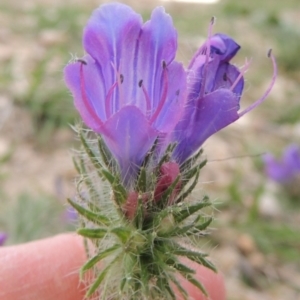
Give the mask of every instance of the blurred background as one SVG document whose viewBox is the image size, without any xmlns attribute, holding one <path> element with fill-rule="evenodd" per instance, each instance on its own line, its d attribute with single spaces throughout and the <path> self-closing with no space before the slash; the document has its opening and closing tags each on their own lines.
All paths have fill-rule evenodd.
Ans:
<svg viewBox="0 0 300 300">
<path fill-rule="evenodd" d="M 173 18 L 179 34 L 178 60 L 187 64 L 196 50 L 205 39 L 211 16 L 218 18 L 213 31 L 228 33 L 243 47 L 233 62 L 242 67 L 246 58 L 252 58 L 252 64 L 246 75 L 246 86 L 240 107 L 245 108 L 263 95 L 272 79 L 272 65 L 266 54 L 270 47 L 278 61 L 279 73 L 275 87 L 265 103 L 234 124 L 209 139 L 203 147 L 209 164 L 203 169 L 198 189 L 199 193 L 205 190 L 215 204 L 214 214 L 215 219 L 209 240 L 203 240 L 202 249 L 210 252 L 211 258 L 225 276 L 229 300 L 279 299 L 292 300 L 300 298 L 300 88 L 300 9 L 298 0 L 252 0 L 150 1 L 119 1 L 129 4 L 147 19 L 155 6 L 164 5 Z M 21 243 L 73 229 L 76 217 L 66 204 L 66 198 L 75 196 L 74 180 L 76 173 L 72 164 L 72 150 L 78 146 L 70 126 L 78 121 L 79 117 L 72 104 L 72 99 L 63 82 L 63 68 L 74 55 L 81 56 L 83 52 L 81 44 L 82 30 L 93 9 L 107 1 L 51 0 L 1 0 L 0 5 L 0 244 L 5 245 Z"/>
</svg>

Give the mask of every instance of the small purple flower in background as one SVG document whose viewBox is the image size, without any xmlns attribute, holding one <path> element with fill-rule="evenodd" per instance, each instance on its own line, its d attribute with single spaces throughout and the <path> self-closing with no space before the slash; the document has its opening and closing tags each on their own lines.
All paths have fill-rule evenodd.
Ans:
<svg viewBox="0 0 300 300">
<path fill-rule="evenodd" d="M 281 158 L 277 159 L 271 154 L 266 154 L 263 158 L 266 173 L 270 179 L 280 183 L 287 183 L 291 181 L 300 175 L 300 147 L 296 145 L 290 145 L 285 149 Z"/>
<path fill-rule="evenodd" d="M 4 232 L 0 232 L 0 246 L 3 246 L 6 241 L 8 237 L 8 235 Z"/>
</svg>

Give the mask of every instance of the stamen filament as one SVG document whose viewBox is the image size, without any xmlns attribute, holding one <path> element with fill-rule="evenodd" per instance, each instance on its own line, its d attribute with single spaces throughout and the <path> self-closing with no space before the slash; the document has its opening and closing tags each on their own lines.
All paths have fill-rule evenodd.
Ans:
<svg viewBox="0 0 300 300">
<path fill-rule="evenodd" d="M 156 110 L 152 116 L 150 120 L 150 124 L 151 124 L 155 121 L 162 109 L 165 103 L 167 97 L 168 89 L 168 75 L 167 68 L 165 62 L 163 62 L 163 82 L 164 84 L 162 96 L 160 100 Z"/>
<path fill-rule="evenodd" d="M 150 112 L 151 104 L 150 98 L 148 93 L 146 89 L 143 84 L 143 80 L 140 80 L 139 83 L 139 87 L 141 87 L 144 94 L 144 95 L 146 102 L 146 107 L 147 113 Z"/>
<path fill-rule="evenodd" d="M 116 87 L 117 87 L 118 83 L 119 82 L 115 82 L 110 88 L 106 96 L 105 101 L 105 108 L 106 116 L 108 119 L 111 115 L 111 103 L 110 103 L 111 101 L 113 92 Z"/>
<path fill-rule="evenodd" d="M 230 88 L 230 91 L 233 91 L 234 87 L 235 88 L 238 83 L 242 78 L 249 68 L 249 67 L 251 63 L 252 59 L 249 60 L 249 62 L 246 58 L 245 64 L 240 71 L 240 74 L 239 75 L 234 82 Z"/>
<path fill-rule="evenodd" d="M 208 30 L 208 38 L 206 44 L 206 53 L 205 62 L 204 66 L 203 79 L 200 92 L 200 98 L 202 98 L 204 96 L 205 90 L 206 81 L 208 66 L 210 55 L 210 42 L 212 34 L 212 30 L 214 23 L 215 19 L 216 18 L 212 17 Z"/>
<path fill-rule="evenodd" d="M 257 106 L 259 105 L 266 99 L 273 87 L 277 76 L 277 66 L 275 58 L 270 49 L 268 52 L 268 57 L 270 57 L 272 61 L 273 69 L 273 74 L 271 82 L 268 88 L 262 97 L 256 101 L 251 105 L 239 114 L 239 117 L 241 117 L 252 110 Z"/>
</svg>

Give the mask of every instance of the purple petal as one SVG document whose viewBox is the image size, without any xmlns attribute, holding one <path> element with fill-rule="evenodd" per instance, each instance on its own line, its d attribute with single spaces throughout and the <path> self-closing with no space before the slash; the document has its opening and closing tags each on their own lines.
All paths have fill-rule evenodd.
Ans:
<svg viewBox="0 0 300 300">
<path fill-rule="evenodd" d="M 137 81 L 142 80 L 151 102 L 152 114 L 154 112 L 160 101 L 163 93 L 163 61 L 168 66 L 175 58 L 177 47 L 177 32 L 173 25 L 172 18 L 167 14 L 165 12 L 163 7 L 158 7 L 153 10 L 150 20 L 146 22 L 142 28 L 142 32 L 139 41 L 137 58 L 133 66 L 134 76 L 137 80 Z M 137 105 L 140 98 L 133 94 L 133 98 L 136 102 L 133 104 Z"/>
<path fill-rule="evenodd" d="M 66 66 L 64 70 L 65 82 L 72 93 L 74 98 L 74 103 L 82 118 L 86 125 L 97 132 L 101 132 L 102 122 L 106 119 L 105 110 L 105 102 L 106 92 L 102 81 L 99 76 L 95 62 L 89 55 L 88 55 L 83 58 L 84 63 L 80 62 L 72 63 Z"/>
<path fill-rule="evenodd" d="M 136 54 L 135 50 L 142 25 L 142 20 L 141 16 L 133 11 L 130 7 L 120 3 L 103 4 L 100 8 L 94 11 L 85 29 L 83 40 L 85 50 L 95 59 L 98 69 L 99 75 L 105 86 L 107 92 L 117 80 L 116 71 L 123 75 L 124 79 L 123 92 L 123 96 L 118 89 L 115 89 L 112 95 L 112 113 L 116 112 L 125 100 L 124 99 L 128 100 L 128 94 L 132 89 L 134 62 L 136 58 Z M 138 87 L 138 81 L 135 86 Z"/>
<path fill-rule="evenodd" d="M 162 132 L 171 132 L 182 116 L 186 99 L 186 73 L 182 65 L 174 61 L 168 68 L 168 91 L 166 100 L 157 118 L 153 124 L 156 129 Z"/>
<path fill-rule="evenodd" d="M 215 76 L 214 85 L 213 90 L 216 90 L 220 88 L 225 88 L 230 89 L 233 84 L 240 75 L 240 72 L 238 68 L 228 63 L 222 63 L 219 67 Z M 241 78 L 233 89 L 232 92 L 240 96 L 241 96 L 244 86 L 244 80 L 242 76 Z"/>
<path fill-rule="evenodd" d="M 230 36 L 224 34 L 218 33 L 213 36 L 210 41 L 212 52 L 217 54 L 220 55 L 220 60 L 223 62 L 227 62 L 231 60 L 236 54 L 239 51 L 240 47 Z"/>
<path fill-rule="evenodd" d="M 238 97 L 230 91 L 226 89 L 218 89 L 218 90 L 199 99 L 196 107 L 191 107 L 189 111 L 175 129 L 175 138 L 179 143 L 175 150 L 174 154 L 180 163 L 185 160 L 203 144 L 205 140 L 213 134 L 237 120 L 239 117 L 237 112 L 239 107 Z M 195 111 L 192 115 L 191 111 Z"/>
<path fill-rule="evenodd" d="M 158 133 L 155 129 L 151 128 L 148 121 L 141 111 L 136 106 L 125 106 L 108 120 L 104 125 L 105 132 L 104 139 L 107 145 L 119 163 L 123 179 L 124 177 L 126 182 L 130 177 L 136 175 L 135 173 L 142 162 L 147 152 L 151 147 L 157 137 Z"/>
</svg>

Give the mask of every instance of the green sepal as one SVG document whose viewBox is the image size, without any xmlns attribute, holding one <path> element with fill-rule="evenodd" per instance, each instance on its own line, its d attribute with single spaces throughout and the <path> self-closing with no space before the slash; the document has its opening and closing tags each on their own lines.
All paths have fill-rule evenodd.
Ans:
<svg viewBox="0 0 300 300">
<path fill-rule="evenodd" d="M 108 256 L 114 252 L 122 246 L 119 244 L 115 244 L 115 245 L 99 253 L 95 256 L 93 257 L 81 267 L 80 272 L 80 277 L 82 280 L 83 275 L 86 271 L 90 269 L 101 260 Z"/>
<path fill-rule="evenodd" d="M 155 152 L 155 150 L 158 144 L 159 138 L 156 138 L 151 148 L 146 155 L 143 162 L 141 166 L 144 167 L 146 167 L 151 159 Z"/>
<path fill-rule="evenodd" d="M 147 187 L 146 183 L 147 185 L 147 176 L 146 169 L 145 167 L 141 167 L 136 186 L 137 186 L 137 191 L 142 192 L 142 193 L 146 192 Z"/>
<path fill-rule="evenodd" d="M 159 170 L 163 163 L 168 162 L 170 159 L 171 155 L 175 148 L 177 144 L 175 143 L 171 144 L 169 144 L 166 149 L 164 154 L 161 158 L 158 164 L 157 165 L 157 169 Z"/>
<path fill-rule="evenodd" d="M 203 148 L 201 148 L 197 153 L 185 161 L 185 162 L 180 165 L 180 169 L 182 173 L 183 172 L 188 168 L 191 168 L 196 162 L 200 156 L 201 156 L 203 152 Z"/>
<path fill-rule="evenodd" d="M 89 157 L 92 163 L 96 169 L 97 170 L 105 168 L 103 166 L 97 157 L 94 152 L 91 148 L 86 141 L 85 136 L 84 138 L 83 134 L 81 130 L 79 133 L 80 140 L 85 150 L 85 151 Z M 98 171 L 98 174 L 101 178 L 101 172 Z"/>
<path fill-rule="evenodd" d="M 174 210 L 173 212 L 174 218 L 177 223 L 181 223 L 184 220 L 198 211 L 203 208 L 211 205 L 211 203 L 207 200 L 209 199 L 206 195 L 202 200 L 201 202 L 195 204 L 189 205 L 182 207 L 178 210 Z"/>
<path fill-rule="evenodd" d="M 88 220 L 94 223 L 101 225 L 108 225 L 110 224 L 110 220 L 106 217 L 97 213 L 91 212 L 93 211 L 88 210 L 74 202 L 70 199 L 67 199 L 67 200 L 72 207 L 81 215 L 83 216 Z"/>
<path fill-rule="evenodd" d="M 113 175 L 112 173 L 107 170 L 103 169 L 102 168 L 102 173 L 103 175 L 108 181 L 110 183 L 114 193 L 115 197 L 115 199 L 118 205 L 124 204 L 127 198 L 127 194 L 126 190 L 121 183 L 118 177 Z"/>
<path fill-rule="evenodd" d="M 112 155 L 106 146 L 101 137 L 102 136 L 98 136 L 98 146 L 99 152 L 103 161 L 107 168 L 111 168 L 110 167 L 113 157 Z"/>
<path fill-rule="evenodd" d="M 106 275 L 109 270 L 113 265 L 119 258 L 118 255 L 114 260 L 110 262 L 108 266 L 102 271 L 94 282 L 89 289 L 86 294 L 86 297 L 90 297 L 97 289 L 100 285 L 104 279 Z"/>
<path fill-rule="evenodd" d="M 105 228 L 93 228 L 95 229 L 87 228 L 81 228 L 77 230 L 77 232 L 78 234 L 88 238 L 96 239 L 100 239 L 104 237 L 107 233 L 109 231 Z"/>
<path fill-rule="evenodd" d="M 201 283 L 201 282 L 194 278 L 192 275 L 188 274 L 187 274 L 185 278 L 186 279 L 195 286 L 207 297 L 208 297 L 208 294 L 205 288 Z"/>
<path fill-rule="evenodd" d="M 187 190 L 186 190 L 182 193 L 181 193 L 176 201 L 177 202 L 182 202 L 193 190 L 196 186 L 197 185 L 200 173 L 200 168 L 198 168 L 195 174 L 195 176 L 194 180 L 190 186 L 189 186 Z"/>
</svg>

